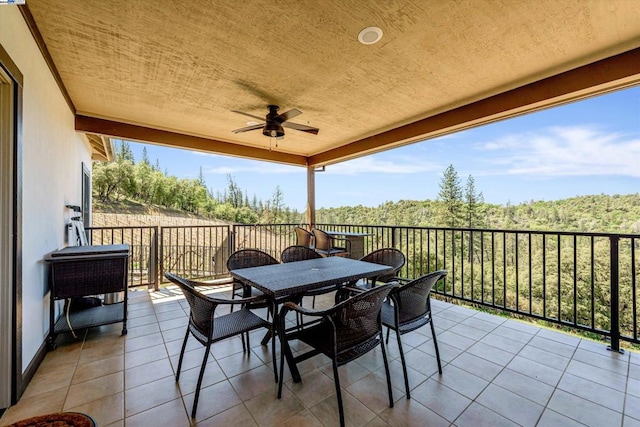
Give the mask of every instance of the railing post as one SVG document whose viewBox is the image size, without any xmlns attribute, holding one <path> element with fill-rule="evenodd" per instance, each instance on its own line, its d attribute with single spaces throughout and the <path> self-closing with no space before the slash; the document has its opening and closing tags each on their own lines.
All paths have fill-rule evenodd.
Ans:
<svg viewBox="0 0 640 427">
<path fill-rule="evenodd" d="M 159 272 L 158 279 L 158 285 L 162 279 L 164 275 L 164 262 L 165 256 L 164 252 L 165 250 L 164 235 L 164 231 L 165 227 L 160 227 L 159 232 L 159 255 L 157 261 L 158 268 Z M 169 251 L 171 250 L 169 246 Z"/>
<path fill-rule="evenodd" d="M 392 227 L 391 230 L 391 237 L 392 241 L 391 242 L 391 246 L 392 248 L 396 248 L 397 239 L 396 238 L 396 227 Z"/>
<path fill-rule="evenodd" d="M 159 270 L 158 244 L 158 225 L 153 228 L 153 236 L 151 240 L 150 254 L 149 265 L 149 275 L 152 282 L 154 291 L 158 291 L 159 287 L 159 278 L 158 274 Z"/>
<path fill-rule="evenodd" d="M 610 320 L 611 342 L 607 349 L 611 351 L 624 352 L 620 348 L 620 337 L 619 314 L 619 261 L 618 257 L 619 235 L 610 236 L 610 268 L 611 272 L 610 289 Z"/>
</svg>

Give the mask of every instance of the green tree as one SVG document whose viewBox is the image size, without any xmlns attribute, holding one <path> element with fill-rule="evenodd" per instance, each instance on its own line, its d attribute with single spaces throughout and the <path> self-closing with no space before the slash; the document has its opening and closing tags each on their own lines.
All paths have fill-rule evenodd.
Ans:
<svg viewBox="0 0 640 427">
<path fill-rule="evenodd" d="M 483 197 L 482 192 L 478 193 L 475 186 L 475 179 L 469 174 L 464 191 L 464 201 L 465 225 L 470 228 L 474 228 L 482 226 L 480 212 L 480 204 L 483 203 Z"/>
<path fill-rule="evenodd" d="M 445 171 L 439 184 L 440 190 L 438 195 L 438 199 L 442 204 L 439 214 L 441 223 L 449 227 L 456 227 L 460 225 L 462 216 L 462 191 L 458 175 L 453 165 L 449 165 Z"/>
</svg>

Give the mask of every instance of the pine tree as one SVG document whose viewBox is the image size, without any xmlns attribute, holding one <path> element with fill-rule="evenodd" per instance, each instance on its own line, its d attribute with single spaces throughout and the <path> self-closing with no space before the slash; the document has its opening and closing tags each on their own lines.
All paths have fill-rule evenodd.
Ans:
<svg viewBox="0 0 640 427">
<path fill-rule="evenodd" d="M 144 146 L 143 149 L 142 154 L 142 158 L 141 162 L 146 165 L 149 165 L 150 167 L 150 161 L 148 155 L 146 146 Z"/>
<path fill-rule="evenodd" d="M 481 227 L 481 221 L 479 209 L 481 204 L 483 203 L 483 197 L 482 192 L 478 193 L 476 191 L 474 178 L 469 174 L 464 191 L 465 217 L 466 226 L 470 228 Z"/>
<path fill-rule="evenodd" d="M 199 171 L 198 181 L 201 186 L 206 188 L 206 183 L 204 177 L 202 166 L 200 166 Z"/>
<path fill-rule="evenodd" d="M 453 165 L 449 165 L 443 174 L 443 176 L 439 184 L 440 188 L 438 199 L 443 203 L 440 212 L 441 223 L 449 227 L 456 227 L 461 223 L 462 211 L 461 213 L 462 199 L 462 190 L 460 185 L 460 181 Z"/>
</svg>

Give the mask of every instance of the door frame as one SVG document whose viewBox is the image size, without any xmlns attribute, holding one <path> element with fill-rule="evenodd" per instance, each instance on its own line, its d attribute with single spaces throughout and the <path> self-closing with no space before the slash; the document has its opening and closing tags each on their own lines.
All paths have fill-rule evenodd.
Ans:
<svg viewBox="0 0 640 427">
<path fill-rule="evenodd" d="M 0 157 L 3 180 L 6 186 L 0 190 L 0 226 L 5 228 L 0 233 L 3 247 L 1 265 L 7 265 L 9 270 L 0 277 L 0 311 L 5 313 L 2 324 L 7 325 L 4 321 L 8 317 L 11 327 L 0 328 L 0 338 L 3 342 L 3 353 L 9 348 L 9 355 L 5 354 L 0 355 L 0 373 L 10 372 L 10 390 L 0 390 L 0 409 L 16 403 L 22 394 L 26 384 L 22 369 L 22 221 L 22 117 L 23 75 L 0 43 L 0 69 L 2 84 L 0 99 L 2 103 L 0 121 L 9 126 L 2 126 L 6 131 L 0 138 L 9 143 L 0 146 L 3 151 Z M 2 282 L 10 284 L 2 287 Z"/>
</svg>

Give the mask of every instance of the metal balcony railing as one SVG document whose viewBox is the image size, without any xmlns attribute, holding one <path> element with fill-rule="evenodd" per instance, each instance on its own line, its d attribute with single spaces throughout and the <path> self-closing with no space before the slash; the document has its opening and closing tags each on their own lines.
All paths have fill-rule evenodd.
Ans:
<svg viewBox="0 0 640 427">
<path fill-rule="evenodd" d="M 395 247 L 405 254 L 407 261 L 399 275 L 413 279 L 436 269 L 448 269 L 448 276 L 434 291 L 440 296 L 511 313 L 515 315 L 546 321 L 610 338 L 612 350 L 619 350 L 621 340 L 640 345 L 638 315 L 640 261 L 639 257 L 640 235 L 624 234 L 557 232 L 485 229 L 464 229 L 335 224 L 316 224 L 318 228 L 349 232 L 366 233 L 364 253 L 385 247 Z M 249 225 L 170 227 L 101 227 L 88 229 L 90 244 L 128 243 L 131 247 L 131 265 L 130 286 L 159 286 L 166 270 L 192 278 L 211 279 L 227 277 L 226 260 L 233 251 L 243 248 L 259 248 L 278 258 L 284 248 L 296 243 L 294 228 L 297 224 L 261 224 Z"/>
</svg>

